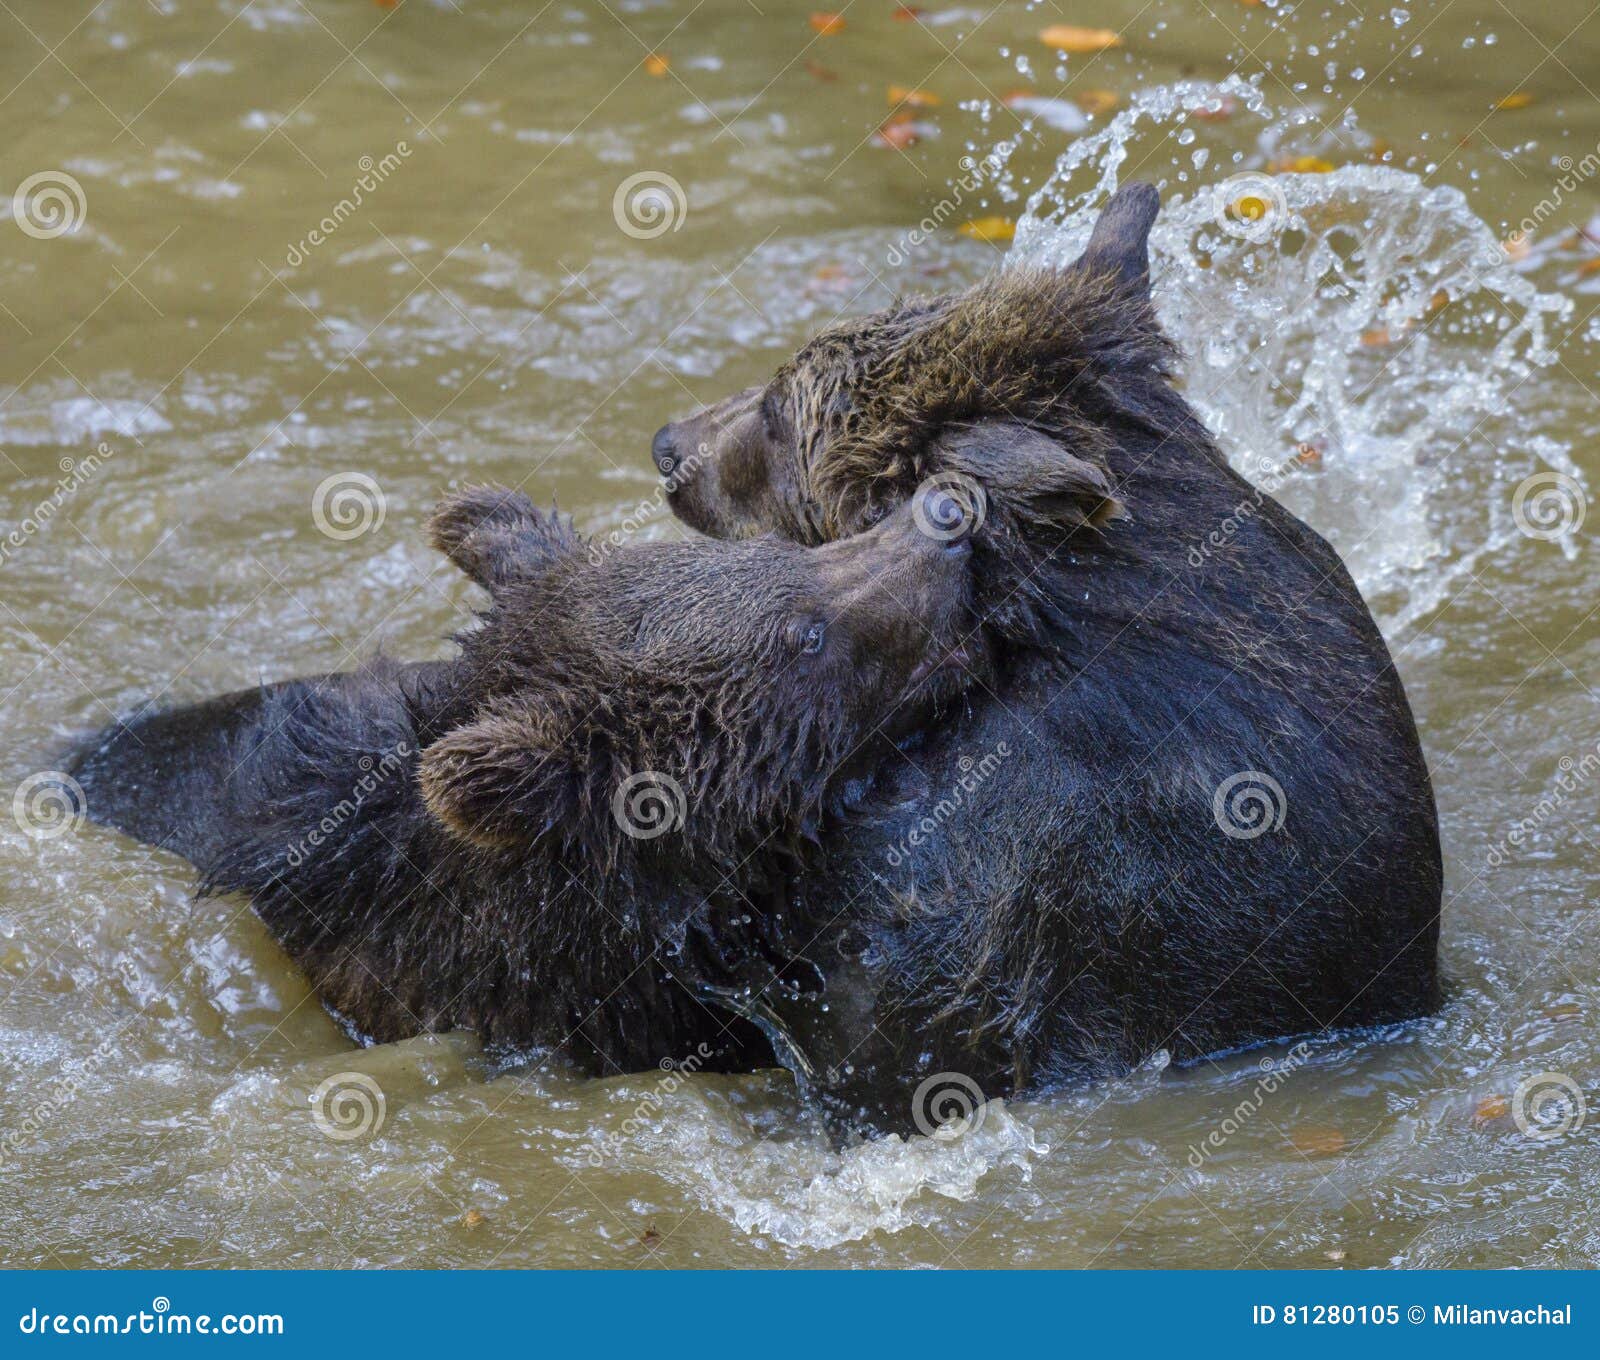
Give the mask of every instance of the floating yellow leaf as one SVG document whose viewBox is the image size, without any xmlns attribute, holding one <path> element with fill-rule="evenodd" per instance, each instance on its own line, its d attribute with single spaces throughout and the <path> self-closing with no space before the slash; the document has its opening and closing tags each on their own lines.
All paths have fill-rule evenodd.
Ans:
<svg viewBox="0 0 1600 1360">
<path fill-rule="evenodd" d="M 1112 91 L 1101 89 L 1090 89 L 1082 92 L 1075 96 L 1075 102 L 1085 112 L 1091 114 L 1108 113 L 1120 104 L 1120 97 Z"/>
<path fill-rule="evenodd" d="M 1229 204 L 1226 211 L 1230 219 L 1241 222 L 1252 223 L 1263 219 L 1272 211 L 1272 205 L 1268 199 L 1258 195 L 1245 195 Z"/>
<path fill-rule="evenodd" d="M 843 15 L 835 12 L 812 12 L 809 17 L 810 26 L 820 35 L 825 36 L 836 35 L 845 28 L 845 20 Z"/>
<path fill-rule="evenodd" d="M 888 102 L 892 105 L 905 105 L 918 108 L 935 107 L 942 102 L 939 96 L 930 91 L 890 84 L 887 91 Z"/>
<path fill-rule="evenodd" d="M 964 235 L 976 240 L 993 243 L 1013 240 L 1016 230 L 1015 222 L 1011 219 L 1000 216 L 986 216 L 963 223 L 957 229 Z"/>
<path fill-rule="evenodd" d="M 1329 173 L 1335 168 L 1332 163 L 1323 158 L 1311 155 L 1281 158 L 1272 162 L 1269 168 L 1273 173 L 1285 173 L 1320 174 Z"/>
<path fill-rule="evenodd" d="M 670 61 L 665 55 L 652 52 L 644 60 L 642 64 L 645 71 L 652 76 L 659 78 L 664 77 L 670 69 Z"/>
<path fill-rule="evenodd" d="M 1499 111 L 1513 111 L 1527 107 L 1534 102 L 1534 97 L 1531 93 L 1524 91 L 1518 91 L 1501 98 L 1493 107 Z"/>
<path fill-rule="evenodd" d="M 1095 53 L 1123 45 L 1123 39 L 1115 30 L 1100 28 L 1089 28 L 1066 25 L 1052 25 L 1041 31 L 1039 37 L 1044 44 L 1065 53 L 1074 54 L 1084 54 Z"/>
</svg>

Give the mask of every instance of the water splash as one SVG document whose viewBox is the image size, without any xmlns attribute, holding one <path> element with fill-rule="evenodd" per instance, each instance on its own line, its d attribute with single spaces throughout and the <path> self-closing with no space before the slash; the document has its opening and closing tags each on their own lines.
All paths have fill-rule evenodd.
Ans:
<svg viewBox="0 0 1600 1360">
<path fill-rule="evenodd" d="M 1257 88 L 1235 77 L 1218 84 L 1183 82 L 1140 92 L 1102 131 L 1072 143 L 1028 199 L 1010 259 L 1022 264 L 1060 264 L 1075 258 L 1087 240 L 1096 207 L 1117 188 L 1132 154 L 1140 153 L 1139 177 L 1157 179 L 1165 204 L 1150 241 L 1156 303 L 1163 323 L 1185 352 L 1185 389 L 1235 467 L 1331 539 L 1386 626 L 1403 629 L 1439 605 L 1485 555 L 1521 544 L 1511 512 L 1516 486 L 1543 469 L 1583 480 L 1557 435 L 1562 404 L 1576 399 L 1552 377 L 1554 324 L 1570 315 L 1572 303 L 1525 278 L 1460 191 L 1381 164 L 1351 164 L 1323 173 L 1229 172 L 1267 161 L 1281 147 L 1326 138 L 1329 129 L 1314 109 L 1275 110 Z M 1169 137 L 1189 163 L 1166 179 L 1154 172 Z M 1198 130 L 1236 147 L 1254 119 L 1254 151 L 1196 146 Z M 1213 182 L 1190 190 L 1187 185 L 1208 166 Z M 1347 116 L 1339 140 L 1362 142 Z M 1226 127 L 1204 116 L 1226 111 Z"/>
<path fill-rule="evenodd" d="M 767 1128 L 709 1082 L 696 1081 L 661 1102 L 658 1117 L 635 1122 L 627 1139 L 595 1139 L 610 1146 L 629 1169 L 654 1174 L 676 1185 L 701 1207 L 747 1232 L 793 1248 L 826 1249 L 916 1225 L 949 1224 L 951 1204 L 974 1200 L 984 1179 L 1008 1167 L 1024 1183 L 1050 1148 L 1036 1139 L 1033 1128 L 998 1100 L 989 1102 L 969 1127 L 946 1126 L 933 1136 L 885 1137 L 836 1151 L 820 1132 L 799 1132 L 791 1110 Z M 623 1084 L 613 1094 L 619 1106 L 638 1094 Z"/>
</svg>

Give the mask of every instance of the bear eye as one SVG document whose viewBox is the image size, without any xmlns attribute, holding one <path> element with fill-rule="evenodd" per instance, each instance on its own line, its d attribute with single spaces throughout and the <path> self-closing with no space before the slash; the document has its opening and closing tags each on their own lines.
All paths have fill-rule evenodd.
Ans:
<svg viewBox="0 0 1600 1360">
<path fill-rule="evenodd" d="M 786 630 L 787 640 L 794 650 L 804 655 L 814 655 L 820 652 L 824 646 L 826 635 L 825 625 L 821 620 L 803 619 L 791 621 Z"/>
<path fill-rule="evenodd" d="M 867 526 L 874 526 L 886 518 L 889 512 L 888 506 L 880 503 L 870 503 L 864 511 L 864 519 Z"/>
</svg>

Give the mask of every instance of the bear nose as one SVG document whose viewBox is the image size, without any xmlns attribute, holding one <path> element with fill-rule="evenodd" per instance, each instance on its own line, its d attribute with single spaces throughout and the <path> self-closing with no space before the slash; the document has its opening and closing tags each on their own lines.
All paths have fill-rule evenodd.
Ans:
<svg viewBox="0 0 1600 1360">
<path fill-rule="evenodd" d="M 653 437 L 651 445 L 651 457 L 662 476 L 670 476 L 677 466 L 677 448 L 671 425 L 667 425 L 660 428 Z"/>
</svg>

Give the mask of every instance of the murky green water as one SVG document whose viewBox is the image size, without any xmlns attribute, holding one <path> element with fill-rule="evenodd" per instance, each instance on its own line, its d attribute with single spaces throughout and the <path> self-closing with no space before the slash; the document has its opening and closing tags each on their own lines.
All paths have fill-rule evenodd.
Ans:
<svg viewBox="0 0 1600 1360">
<path fill-rule="evenodd" d="M 575 1079 L 546 1064 L 492 1073 L 460 1036 L 354 1051 L 238 901 L 192 902 L 187 866 L 87 824 L 45 839 L 0 816 L 0 1259 L 39 1265 L 1579 1265 L 1600 1251 L 1595 1129 L 1563 1127 L 1600 1098 L 1600 938 L 1594 920 L 1598 629 L 1589 524 L 1556 540 L 1595 480 L 1597 245 L 1570 235 L 1600 209 L 1597 20 L 1584 3 L 1297 7 L 1111 3 L 1072 7 L 1073 22 L 1129 28 L 1123 49 L 1059 63 L 1034 35 L 1059 13 L 927 2 L 921 25 L 855 0 L 838 34 L 816 34 L 802 4 L 567 4 L 339 0 L 11 0 L 0 12 L 1 192 L 25 191 L 0 243 L 0 585 L 5 795 L 54 762 L 62 740 L 159 693 L 180 702 L 268 678 L 346 666 L 380 646 L 410 657 L 439 652 L 471 600 L 420 539 L 423 514 L 453 479 L 500 480 L 554 495 L 589 527 L 664 532 L 645 446 L 661 421 L 758 378 L 818 324 L 907 288 L 959 287 L 1005 250 L 952 228 L 1021 207 L 961 164 L 1012 138 L 1011 187 L 1050 185 L 1014 247 L 1043 260 L 1070 248 L 1053 224 L 1117 162 L 1182 200 L 1157 232 L 1158 299 L 1189 356 L 1187 386 L 1239 461 L 1339 544 L 1392 637 L 1434 769 L 1447 843 L 1446 1010 L 1407 1030 L 1251 1055 L 990 1110 L 967 1136 L 832 1152 L 804 1123 L 787 1077 Z M 1228 177 L 1307 155 L 1336 168 L 1278 180 L 1298 229 L 1265 250 L 1215 229 Z M 938 95 L 931 106 L 882 139 L 891 82 Z M 349 521 L 312 513 L 320 485 L 361 473 Z M 1184 115 L 1233 74 L 1260 88 L 1210 100 L 1220 119 Z M 1116 93 L 1120 110 L 1086 118 L 1071 99 L 1089 89 Z M 1493 247 L 1527 218 L 1538 224 L 1524 258 Z"/>
</svg>

